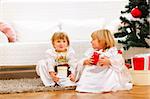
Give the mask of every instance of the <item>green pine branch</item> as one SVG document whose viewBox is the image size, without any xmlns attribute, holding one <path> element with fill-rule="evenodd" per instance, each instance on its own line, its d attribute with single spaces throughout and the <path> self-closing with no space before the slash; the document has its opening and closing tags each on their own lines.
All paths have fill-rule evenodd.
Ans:
<svg viewBox="0 0 150 99">
<path fill-rule="evenodd" d="M 142 13 L 141 17 L 140 17 L 136 19 L 140 19 L 138 20 L 129 19 L 125 17 L 120 16 L 121 24 L 124 25 L 118 28 L 118 32 L 114 34 L 115 38 L 121 38 L 126 36 L 126 39 L 124 40 L 118 40 L 118 43 L 122 43 L 124 45 L 124 49 L 127 50 L 131 47 L 141 47 L 150 48 L 150 45 L 145 41 L 146 37 L 148 39 L 150 39 L 150 32 L 149 28 L 150 24 L 148 21 L 149 15 L 149 5 L 146 0 L 129 0 L 129 4 L 125 6 L 126 11 L 121 11 L 121 14 L 127 13 L 130 14 L 133 8 L 138 7 L 139 11 L 140 9 Z"/>
</svg>

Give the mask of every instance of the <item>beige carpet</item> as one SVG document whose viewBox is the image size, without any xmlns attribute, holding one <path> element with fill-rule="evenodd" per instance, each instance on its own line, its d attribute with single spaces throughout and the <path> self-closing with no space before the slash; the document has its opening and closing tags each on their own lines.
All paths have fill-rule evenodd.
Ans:
<svg viewBox="0 0 150 99">
<path fill-rule="evenodd" d="M 66 90 L 72 90 L 76 88 L 74 87 L 46 87 L 44 86 L 39 78 L 35 78 L 33 79 L 20 79 L 4 80 L 0 80 L 0 94 L 16 93 L 28 92 L 32 92 L 47 91 L 51 91 Z"/>
</svg>

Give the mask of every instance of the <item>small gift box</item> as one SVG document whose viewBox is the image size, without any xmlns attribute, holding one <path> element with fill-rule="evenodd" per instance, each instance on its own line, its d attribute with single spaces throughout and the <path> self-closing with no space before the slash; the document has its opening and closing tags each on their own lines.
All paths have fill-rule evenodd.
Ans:
<svg viewBox="0 0 150 99">
<path fill-rule="evenodd" d="M 101 55 L 103 54 L 104 50 L 102 49 L 98 51 L 94 51 L 92 57 L 93 61 L 93 65 L 96 65 L 99 60 L 99 58 L 103 57 Z"/>
<path fill-rule="evenodd" d="M 92 56 L 93 60 L 93 65 L 96 65 L 99 59 L 99 55 L 101 55 L 97 52 L 94 52 Z"/>
<path fill-rule="evenodd" d="M 131 58 L 132 64 L 132 68 L 135 70 L 150 70 L 150 54 L 138 54 L 140 55 L 135 55 L 135 56 Z"/>
<path fill-rule="evenodd" d="M 57 75 L 61 77 L 65 77 L 65 78 L 69 76 L 70 75 L 69 66 L 68 64 L 61 64 L 63 65 L 59 65 L 55 66 L 55 72 L 57 72 Z"/>
<path fill-rule="evenodd" d="M 67 77 L 67 73 L 68 67 L 64 66 L 61 66 L 57 67 L 57 74 L 60 76 Z"/>
</svg>

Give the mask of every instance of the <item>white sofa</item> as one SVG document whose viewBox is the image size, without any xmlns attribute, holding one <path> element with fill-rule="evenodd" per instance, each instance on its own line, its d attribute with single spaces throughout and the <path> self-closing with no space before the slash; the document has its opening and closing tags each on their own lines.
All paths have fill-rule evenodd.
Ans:
<svg viewBox="0 0 150 99">
<path fill-rule="evenodd" d="M 111 30 L 115 30 L 116 28 L 113 22 L 115 22 L 114 19 L 119 19 L 121 9 L 124 9 L 124 7 L 127 2 L 126 0 L 100 0 L 102 1 L 96 0 L 70 0 L 72 1 L 62 0 L 64 1 L 58 0 L 54 1 L 50 0 L 35 0 L 37 1 L 31 0 L 1 0 L 0 13 L 0 18 L 6 20 L 13 26 L 17 33 L 18 42 L 12 43 L 0 43 L 0 66 L 12 66 L 31 65 L 35 65 L 39 60 L 44 58 L 45 54 L 44 54 L 47 49 L 51 47 L 50 44 L 50 38 L 53 32 L 58 31 L 62 31 L 67 32 L 71 40 L 71 45 L 75 50 L 77 54 L 78 59 L 81 58 L 85 50 L 89 48 L 90 44 L 90 34 L 94 31 L 98 29 L 107 28 Z M 127 57 L 127 55 L 131 58 L 131 54 L 123 54 Z M 142 50 L 142 53 L 146 52 L 150 53 L 149 51 Z M 132 50 L 128 52 L 128 53 L 132 53 Z M 134 54 L 136 53 L 134 50 Z"/>
<path fill-rule="evenodd" d="M 22 66 L 31 65 L 36 65 L 36 64 L 40 59 L 44 59 L 45 57 L 45 52 L 48 48 L 52 47 L 51 46 L 50 42 L 38 42 L 40 43 L 33 42 L 35 43 L 17 43 L 13 44 L 15 43 L 0 44 L 0 66 L 19 66 L 24 65 Z M 79 60 L 80 57 L 81 58 L 85 50 L 89 48 L 90 44 L 90 42 L 86 41 L 73 41 L 75 42 L 71 42 L 71 46 L 75 49 L 76 54 Z"/>
<path fill-rule="evenodd" d="M 36 64 L 40 59 L 44 59 L 45 57 L 45 52 L 48 48 L 52 47 L 51 46 L 50 42 L 41 42 L 23 43 L 17 42 L 19 43 L 8 43 L 0 44 L 0 66 L 21 66 L 32 65 L 36 65 Z M 73 41 L 72 40 L 71 45 L 74 49 L 76 53 L 77 58 L 79 59 L 83 56 L 85 51 L 91 46 L 89 41 L 84 40 L 80 40 L 78 41 Z M 149 49 L 141 48 L 130 48 L 128 51 L 123 53 L 123 56 L 127 59 L 132 57 L 136 54 L 146 53 L 150 53 L 150 51 Z"/>
</svg>

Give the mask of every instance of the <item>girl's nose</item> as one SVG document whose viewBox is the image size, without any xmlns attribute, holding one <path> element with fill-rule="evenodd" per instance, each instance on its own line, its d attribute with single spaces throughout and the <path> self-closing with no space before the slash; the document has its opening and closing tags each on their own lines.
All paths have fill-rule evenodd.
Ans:
<svg viewBox="0 0 150 99">
<path fill-rule="evenodd" d="M 93 41 L 91 41 L 91 44 L 93 44 Z"/>
<path fill-rule="evenodd" d="M 63 44 L 63 41 L 61 41 L 60 44 Z"/>
<path fill-rule="evenodd" d="M 91 41 L 90 41 L 91 43 L 93 42 Z"/>
<path fill-rule="evenodd" d="M 60 43 L 60 45 L 63 45 L 63 43 Z"/>
</svg>

